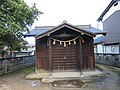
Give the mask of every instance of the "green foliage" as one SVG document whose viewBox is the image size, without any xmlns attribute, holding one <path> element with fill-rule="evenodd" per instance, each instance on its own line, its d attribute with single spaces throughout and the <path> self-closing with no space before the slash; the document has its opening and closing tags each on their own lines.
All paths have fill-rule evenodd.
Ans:
<svg viewBox="0 0 120 90">
<path fill-rule="evenodd" d="M 35 72 L 35 68 L 34 67 L 30 67 L 23 70 L 23 71 L 25 75 L 25 76 L 30 74 L 34 72 Z"/>
<path fill-rule="evenodd" d="M 22 0 L 0 0 L 0 46 L 2 46 L 6 45 L 11 48 L 13 49 L 17 49 L 24 48 L 23 45 L 24 41 L 23 40 L 22 33 L 28 31 L 29 31 L 29 27 L 33 24 L 35 19 L 37 20 L 37 17 L 41 14 L 43 13 L 37 10 L 39 9 L 37 9 L 35 4 L 34 3 L 32 7 L 27 6 L 27 4 Z"/>
<path fill-rule="evenodd" d="M 4 58 L 4 55 L 8 53 L 6 50 L 1 50 L 3 51 L 0 51 L 1 56 Z"/>
<path fill-rule="evenodd" d="M 96 64 L 95 68 L 101 71 L 103 71 L 103 70 L 100 66 Z"/>
</svg>

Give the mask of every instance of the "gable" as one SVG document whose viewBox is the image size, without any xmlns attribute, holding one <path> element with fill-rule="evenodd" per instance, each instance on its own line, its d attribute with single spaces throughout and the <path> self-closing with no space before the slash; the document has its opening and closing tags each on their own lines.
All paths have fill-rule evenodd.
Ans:
<svg viewBox="0 0 120 90">
<path fill-rule="evenodd" d="M 83 29 L 78 28 L 74 26 L 67 23 L 64 23 L 60 25 L 55 27 L 52 29 L 43 33 L 36 36 L 36 39 L 43 38 L 41 37 L 49 36 L 53 33 L 60 30 L 63 30 L 63 28 L 67 28 L 71 30 L 75 31 L 81 34 L 84 34 L 88 36 L 93 37 L 95 36 L 95 34 L 89 31 L 87 31 Z"/>
<path fill-rule="evenodd" d="M 97 20 L 98 21 L 102 21 L 102 20 L 105 15 L 114 4 L 118 1 L 120 0 L 112 0 L 103 12 Z"/>
</svg>

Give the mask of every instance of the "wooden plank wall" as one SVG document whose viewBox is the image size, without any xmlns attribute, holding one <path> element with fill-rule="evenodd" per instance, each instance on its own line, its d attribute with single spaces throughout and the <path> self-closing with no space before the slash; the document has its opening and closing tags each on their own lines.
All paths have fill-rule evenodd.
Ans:
<svg viewBox="0 0 120 90">
<path fill-rule="evenodd" d="M 63 61 L 64 59 L 63 60 L 64 56 L 64 52 L 63 48 L 65 47 L 61 46 L 61 48 L 59 44 L 58 44 L 59 46 L 52 45 L 52 54 L 53 52 L 52 57 L 52 69 L 58 69 L 58 63 L 60 64 L 59 67 L 60 65 L 59 69 L 69 69 L 69 66 L 72 66 L 70 65 L 74 66 L 72 67 L 74 70 L 74 67 L 76 65 L 71 65 L 73 64 L 71 63 L 75 64 L 71 61 L 73 60 L 71 59 L 76 60 L 72 58 L 76 58 L 78 61 L 80 57 L 79 56 L 79 49 L 77 48 L 77 52 L 73 51 L 72 50 L 70 46 L 68 48 L 66 52 L 67 52 L 66 55 L 67 53 L 66 57 L 67 57 L 66 61 Z M 82 66 L 83 64 L 83 69 L 85 70 L 94 69 L 94 57 L 93 44 L 92 40 L 85 40 L 85 42 L 82 42 L 82 49 L 83 61 Z M 49 48 L 47 44 L 40 44 L 42 45 L 37 45 L 36 48 L 36 66 L 37 70 L 42 70 L 40 69 L 49 70 Z M 77 54 L 76 56 L 72 57 L 73 53 L 74 55 Z M 76 49 L 76 48 L 76 47 L 73 47 L 73 49 Z M 60 55 L 58 58 L 58 54 Z M 76 62 L 80 63 L 79 61 Z M 76 46 L 78 47 L 80 46 Z M 81 64 L 77 64 L 79 65 Z M 75 69 L 76 68 L 77 68 L 76 66 Z M 69 59 L 71 60 L 68 60 Z M 64 65 L 65 64 L 67 65 Z M 79 66 L 78 67 L 79 68 Z"/>
<path fill-rule="evenodd" d="M 83 57 L 83 69 L 85 70 L 94 69 L 94 58 L 93 45 L 92 40 L 90 43 L 89 39 L 87 42 L 86 40 L 83 44 L 82 42 L 82 47 L 83 51 L 82 49 Z"/>
<path fill-rule="evenodd" d="M 36 48 L 36 66 L 37 70 L 43 70 L 41 69 L 48 70 L 49 70 L 49 50 L 47 49 L 49 49 L 47 45 L 45 44 L 41 44 L 43 45 L 37 45 Z"/>
<path fill-rule="evenodd" d="M 63 45 L 58 44 L 56 45 L 52 45 L 52 54 L 53 52 L 52 58 L 53 62 L 52 60 L 53 65 L 54 66 L 52 66 L 55 71 L 55 69 L 58 70 L 71 70 L 69 69 L 74 70 L 74 69 L 77 70 L 78 69 L 78 65 L 79 59 L 76 57 L 78 57 L 77 54 L 77 46 L 72 44 L 73 45 L 68 45 L 65 47 L 63 47 Z"/>
</svg>

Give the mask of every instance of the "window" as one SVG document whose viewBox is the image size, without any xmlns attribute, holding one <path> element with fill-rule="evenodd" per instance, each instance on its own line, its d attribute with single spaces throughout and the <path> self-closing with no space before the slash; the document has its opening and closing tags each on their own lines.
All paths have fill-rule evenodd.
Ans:
<svg viewBox="0 0 120 90">
<path fill-rule="evenodd" d="M 118 5 L 118 3 L 117 1 L 114 5 L 114 7 Z"/>
<path fill-rule="evenodd" d="M 117 45 L 113 45 L 111 48 L 111 52 L 114 53 L 119 53 L 119 46 Z"/>
</svg>

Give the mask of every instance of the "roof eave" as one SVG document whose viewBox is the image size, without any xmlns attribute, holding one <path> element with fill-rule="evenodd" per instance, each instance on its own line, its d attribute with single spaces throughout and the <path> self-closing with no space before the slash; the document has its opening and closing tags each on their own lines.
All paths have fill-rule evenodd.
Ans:
<svg viewBox="0 0 120 90">
<path fill-rule="evenodd" d="M 71 29 L 75 29 L 74 30 L 81 33 L 82 31 L 89 36 L 94 37 L 97 35 L 91 32 L 88 32 L 82 29 L 75 27 L 74 26 L 67 23 L 62 23 L 64 24 L 61 24 L 54 28 L 42 34 L 35 36 L 36 39 L 39 39 L 45 36 L 50 36 L 50 34 L 58 30 L 63 27 L 67 27 L 70 28 L 71 26 Z"/>
<path fill-rule="evenodd" d="M 37 34 L 33 35 L 22 35 L 25 37 L 35 37 L 36 35 Z"/>
<path fill-rule="evenodd" d="M 100 16 L 97 20 L 98 22 L 102 21 L 102 20 L 104 16 L 109 10 L 115 2 L 120 1 L 118 0 L 112 0 L 107 7 Z"/>
<path fill-rule="evenodd" d="M 103 32 L 101 33 L 96 33 L 96 35 L 102 34 L 102 35 L 106 36 L 107 32 Z"/>
</svg>

